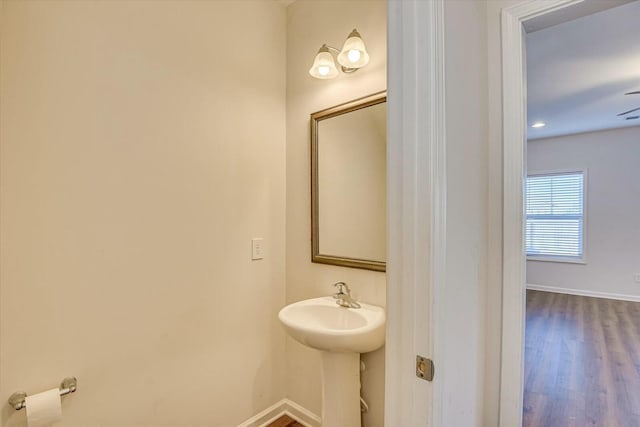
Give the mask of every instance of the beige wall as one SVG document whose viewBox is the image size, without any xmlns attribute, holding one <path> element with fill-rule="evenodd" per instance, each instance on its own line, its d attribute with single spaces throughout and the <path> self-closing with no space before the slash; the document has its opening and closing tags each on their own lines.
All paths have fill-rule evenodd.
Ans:
<svg viewBox="0 0 640 427">
<path fill-rule="evenodd" d="M 64 426 L 233 426 L 284 397 L 284 337 L 275 313 L 285 302 L 285 7 L 274 1 L 174 1 L 152 2 L 131 0 L 126 2 L 4 1 L 1 20 L 1 261 L 0 401 L 19 389 L 32 393 L 54 387 L 66 375 L 78 376 L 79 392 L 63 400 Z M 263 261 L 250 261 L 250 238 L 263 236 L 267 253 Z M 24 426 L 25 411 L 17 412 L 3 404 L 2 425 Z M 298 211 L 301 215 L 308 217 L 307 205 L 301 204 Z M 364 35 L 375 32 L 363 25 Z"/>
<path fill-rule="evenodd" d="M 311 263 L 310 186 L 310 164 L 309 115 L 313 112 L 386 89 L 386 1 L 364 1 L 299 0 L 289 6 L 287 12 L 287 271 L 287 302 L 333 293 L 332 282 L 346 281 L 358 299 L 380 305 L 385 305 L 385 277 L 383 273 Z M 317 80 L 309 76 L 308 70 L 319 47 L 324 43 L 340 48 L 346 37 L 354 27 L 360 31 L 370 53 L 371 61 L 367 67 L 351 75 L 341 75 L 333 80 Z M 320 414 L 320 360 L 318 352 L 305 348 L 292 340 L 288 340 L 286 385 L 288 397 L 316 413 Z M 363 374 L 363 394 L 370 406 L 370 412 L 363 417 L 365 427 L 382 426 L 384 399 L 384 354 L 382 349 L 363 357 L 369 369 Z"/>
</svg>

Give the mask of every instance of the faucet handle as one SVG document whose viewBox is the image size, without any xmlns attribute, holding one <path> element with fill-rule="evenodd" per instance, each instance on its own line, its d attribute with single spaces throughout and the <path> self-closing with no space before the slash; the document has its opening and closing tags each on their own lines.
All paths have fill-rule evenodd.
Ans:
<svg viewBox="0 0 640 427">
<path fill-rule="evenodd" d="M 350 295 L 350 290 L 346 283 L 341 281 L 342 282 L 337 282 L 332 285 L 338 289 L 338 293 L 333 296 L 337 299 L 338 295 Z"/>
<path fill-rule="evenodd" d="M 351 294 L 351 290 L 345 282 L 337 282 L 333 285 L 339 289 L 337 293 L 333 295 L 333 298 L 337 300 L 336 302 L 339 306 L 347 308 L 361 308 L 361 305 L 352 298 Z"/>
</svg>

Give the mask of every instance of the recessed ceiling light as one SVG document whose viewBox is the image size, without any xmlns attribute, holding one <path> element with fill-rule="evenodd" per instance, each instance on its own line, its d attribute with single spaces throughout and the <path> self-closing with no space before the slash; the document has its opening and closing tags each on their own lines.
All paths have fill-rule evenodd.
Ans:
<svg viewBox="0 0 640 427">
<path fill-rule="evenodd" d="M 544 122 L 535 122 L 530 126 L 533 128 L 540 128 L 545 126 L 547 124 Z"/>
</svg>

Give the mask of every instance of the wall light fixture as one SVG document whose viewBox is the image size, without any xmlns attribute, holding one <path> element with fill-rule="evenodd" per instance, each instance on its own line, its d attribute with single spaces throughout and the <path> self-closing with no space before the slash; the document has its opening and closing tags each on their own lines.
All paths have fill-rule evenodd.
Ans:
<svg viewBox="0 0 640 427">
<path fill-rule="evenodd" d="M 347 73 L 352 73 L 367 65 L 370 59 L 363 41 L 358 31 L 355 28 L 349 35 L 343 46 L 342 50 L 323 44 L 319 50 L 309 71 L 310 75 L 319 79 L 329 79 L 334 78 L 339 75 L 332 52 L 337 55 L 337 60 L 341 67 L 342 72 Z"/>
</svg>

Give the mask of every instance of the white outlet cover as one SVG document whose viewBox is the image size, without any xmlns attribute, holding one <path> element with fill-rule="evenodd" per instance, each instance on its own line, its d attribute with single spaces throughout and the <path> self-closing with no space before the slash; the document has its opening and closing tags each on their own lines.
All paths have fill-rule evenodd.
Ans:
<svg viewBox="0 0 640 427">
<path fill-rule="evenodd" d="M 252 255 L 251 259 L 253 260 L 257 260 L 265 258 L 264 257 L 264 245 L 263 238 L 253 238 L 251 242 L 252 242 Z"/>
</svg>

